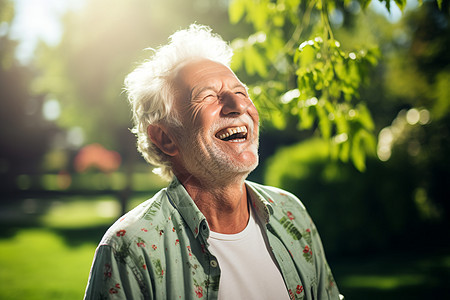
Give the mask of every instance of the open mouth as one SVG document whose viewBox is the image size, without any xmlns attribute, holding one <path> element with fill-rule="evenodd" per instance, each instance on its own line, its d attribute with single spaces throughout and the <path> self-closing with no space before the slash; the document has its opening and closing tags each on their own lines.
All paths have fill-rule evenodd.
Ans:
<svg viewBox="0 0 450 300">
<path fill-rule="evenodd" d="M 246 140 L 247 138 L 247 133 L 248 131 L 246 126 L 240 126 L 238 127 L 231 127 L 223 129 L 218 132 L 217 132 L 215 136 L 219 139 L 223 141 L 236 142 L 241 142 Z"/>
</svg>

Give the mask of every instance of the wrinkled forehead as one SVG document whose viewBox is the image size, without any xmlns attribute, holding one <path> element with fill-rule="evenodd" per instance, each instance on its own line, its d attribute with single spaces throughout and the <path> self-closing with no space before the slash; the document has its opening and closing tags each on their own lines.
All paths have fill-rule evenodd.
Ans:
<svg viewBox="0 0 450 300">
<path fill-rule="evenodd" d="M 206 59 L 195 59 L 184 63 L 179 66 L 174 70 L 172 80 L 173 85 L 178 95 L 189 96 L 193 89 L 200 88 L 204 86 L 212 86 L 217 83 L 234 84 L 238 83 L 242 84 L 234 73 L 226 65 Z"/>
</svg>

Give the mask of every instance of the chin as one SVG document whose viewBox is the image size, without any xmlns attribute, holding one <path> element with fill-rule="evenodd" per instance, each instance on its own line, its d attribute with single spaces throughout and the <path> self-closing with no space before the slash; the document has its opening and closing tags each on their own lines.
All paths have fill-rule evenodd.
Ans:
<svg viewBox="0 0 450 300">
<path fill-rule="evenodd" d="M 259 163 L 259 161 L 258 156 L 254 156 L 256 157 L 251 158 L 251 161 L 248 160 L 241 164 L 233 164 L 233 166 L 228 168 L 228 171 L 231 171 L 231 173 L 243 174 L 246 176 L 247 176 L 254 170 L 255 170 Z"/>
</svg>

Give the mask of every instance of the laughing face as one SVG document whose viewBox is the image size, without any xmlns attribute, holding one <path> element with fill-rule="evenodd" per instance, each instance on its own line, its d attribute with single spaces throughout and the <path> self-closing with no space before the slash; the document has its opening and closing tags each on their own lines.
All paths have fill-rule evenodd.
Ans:
<svg viewBox="0 0 450 300">
<path fill-rule="evenodd" d="M 175 107 L 181 119 L 182 127 L 175 129 L 176 142 L 179 150 L 174 165 L 174 172 L 189 174 L 200 179 L 234 178 L 238 175 L 247 175 L 258 165 L 258 137 L 259 121 L 258 112 L 249 97 L 245 87 L 231 70 L 222 64 L 203 59 L 189 62 L 180 67 L 174 76 L 173 81 L 176 90 L 175 101 Z"/>
</svg>

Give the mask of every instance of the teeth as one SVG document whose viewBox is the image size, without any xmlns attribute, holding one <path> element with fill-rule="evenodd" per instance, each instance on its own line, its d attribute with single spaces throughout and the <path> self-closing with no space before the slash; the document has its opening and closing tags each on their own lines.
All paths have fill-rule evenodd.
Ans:
<svg viewBox="0 0 450 300">
<path fill-rule="evenodd" d="M 239 127 L 231 128 L 227 128 L 225 132 L 224 132 L 219 135 L 218 134 L 218 138 L 222 140 L 234 134 L 239 133 L 247 133 L 247 129 L 245 126 L 241 126 Z"/>
</svg>

